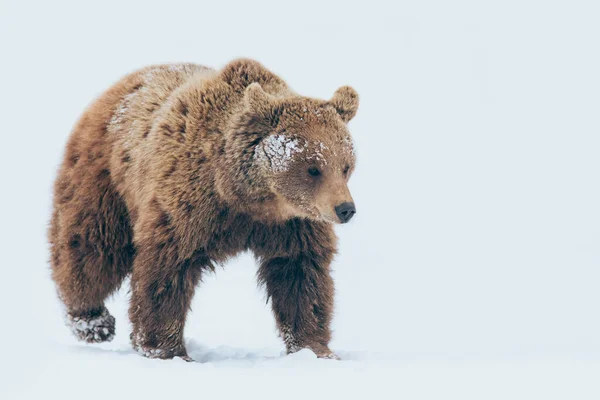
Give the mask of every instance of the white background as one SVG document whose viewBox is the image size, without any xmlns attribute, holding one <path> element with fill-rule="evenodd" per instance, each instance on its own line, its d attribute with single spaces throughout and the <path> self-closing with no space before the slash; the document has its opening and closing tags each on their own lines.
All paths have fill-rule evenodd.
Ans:
<svg viewBox="0 0 600 400">
<path fill-rule="evenodd" d="M 598 398 L 600 394 L 600 6 L 597 1 L 561 0 L 333 2 L 109 1 L 0 1 L 0 231 L 2 247 L 0 291 L 0 397 L 7 398 L 139 398 L 174 396 L 272 398 L 318 397 L 430 398 Z M 351 124 L 359 160 L 350 186 L 359 211 L 352 223 L 338 228 L 341 249 L 334 265 L 337 291 L 333 347 L 345 360 L 340 362 L 316 360 L 309 352 L 281 358 L 282 348 L 263 292 L 256 290 L 252 257 L 243 255 L 199 285 L 186 331 L 190 353 L 199 363 L 147 360 L 134 354 L 128 345 L 127 285 L 107 304 L 117 319 L 117 338 L 110 344 L 88 346 L 77 343 L 63 325 L 62 314 L 50 277 L 46 231 L 50 213 L 52 184 L 69 131 L 87 104 L 127 72 L 149 64 L 188 61 L 218 67 L 239 56 L 255 58 L 284 78 L 295 90 L 307 96 L 329 98 L 338 86 L 349 84 L 359 92 L 362 106 Z"/>
</svg>

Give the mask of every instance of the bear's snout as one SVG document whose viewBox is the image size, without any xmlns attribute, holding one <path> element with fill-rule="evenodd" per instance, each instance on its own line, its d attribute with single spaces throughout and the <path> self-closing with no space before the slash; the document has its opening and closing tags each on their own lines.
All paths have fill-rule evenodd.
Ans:
<svg viewBox="0 0 600 400">
<path fill-rule="evenodd" d="M 346 223 L 353 217 L 356 212 L 356 210 L 355 206 L 353 202 L 345 202 L 336 206 L 335 209 L 336 214 L 339 219 L 341 223 Z"/>
</svg>

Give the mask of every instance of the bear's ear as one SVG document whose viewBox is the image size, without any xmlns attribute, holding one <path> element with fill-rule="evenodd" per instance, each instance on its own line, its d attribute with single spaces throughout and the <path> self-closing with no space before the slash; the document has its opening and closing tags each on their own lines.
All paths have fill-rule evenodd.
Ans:
<svg viewBox="0 0 600 400">
<path fill-rule="evenodd" d="M 247 104 L 253 108 L 267 106 L 269 102 L 269 95 L 264 91 L 259 83 L 253 82 L 245 89 L 244 98 Z"/>
<path fill-rule="evenodd" d="M 328 103 L 333 106 L 340 116 L 345 123 L 349 122 L 356 114 L 358 108 L 359 102 L 359 98 L 357 93 L 354 89 L 349 86 L 343 86 L 336 90 L 336 91 L 331 99 Z"/>
<path fill-rule="evenodd" d="M 252 117 L 255 122 L 262 122 L 267 124 L 273 128 L 277 124 L 280 111 L 271 95 L 265 92 L 258 82 L 254 82 L 245 89 L 244 100 L 246 110 Z"/>
</svg>

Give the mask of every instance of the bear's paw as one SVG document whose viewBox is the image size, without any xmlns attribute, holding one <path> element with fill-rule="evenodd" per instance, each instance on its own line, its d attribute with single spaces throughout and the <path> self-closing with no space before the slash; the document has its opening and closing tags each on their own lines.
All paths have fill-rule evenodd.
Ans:
<svg viewBox="0 0 600 400">
<path fill-rule="evenodd" d="M 115 319 L 105 307 L 98 312 L 88 313 L 77 315 L 67 314 L 67 324 L 73 333 L 79 340 L 91 343 L 98 343 L 110 341 L 115 337 Z"/>
</svg>

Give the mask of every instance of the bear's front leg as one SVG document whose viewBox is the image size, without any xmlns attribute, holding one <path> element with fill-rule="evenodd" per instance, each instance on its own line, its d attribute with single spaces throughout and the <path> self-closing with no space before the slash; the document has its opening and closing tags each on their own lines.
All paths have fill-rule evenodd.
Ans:
<svg viewBox="0 0 600 400">
<path fill-rule="evenodd" d="M 266 240 L 259 248 L 257 252 L 262 261 L 258 276 L 261 283 L 265 284 L 280 334 L 285 343 L 288 355 L 304 348 L 310 349 L 320 358 L 340 358 L 327 347 L 331 338 L 330 325 L 333 310 L 334 292 L 334 284 L 330 274 L 330 264 L 335 252 L 335 237 L 332 228 L 325 224 L 303 221 L 286 224 L 284 229 L 275 232 L 271 241 L 271 235 L 261 238 Z"/>
<path fill-rule="evenodd" d="M 159 227 L 149 236 L 137 243 L 137 253 L 134 263 L 131 283 L 132 291 L 129 314 L 133 327 L 131 335 L 132 346 L 145 357 L 167 359 L 178 357 L 190 361 L 183 340 L 183 335 L 186 316 L 197 284 L 203 269 L 211 264 L 204 255 L 197 252 L 183 257 L 178 243 Z"/>
<path fill-rule="evenodd" d="M 292 258 L 275 258 L 263 263 L 260 270 L 260 278 L 266 285 L 268 295 L 271 300 L 273 310 L 281 336 L 285 343 L 288 354 L 296 352 L 304 348 L 310 348 L 319 358 L 338 358 L 328 347 L 331 336 L 329 327 L 333 308 L 334 285 L 330 275 L 328 265 L 320 265 L 307 255 L 303 255 Z"/>
</svg>

